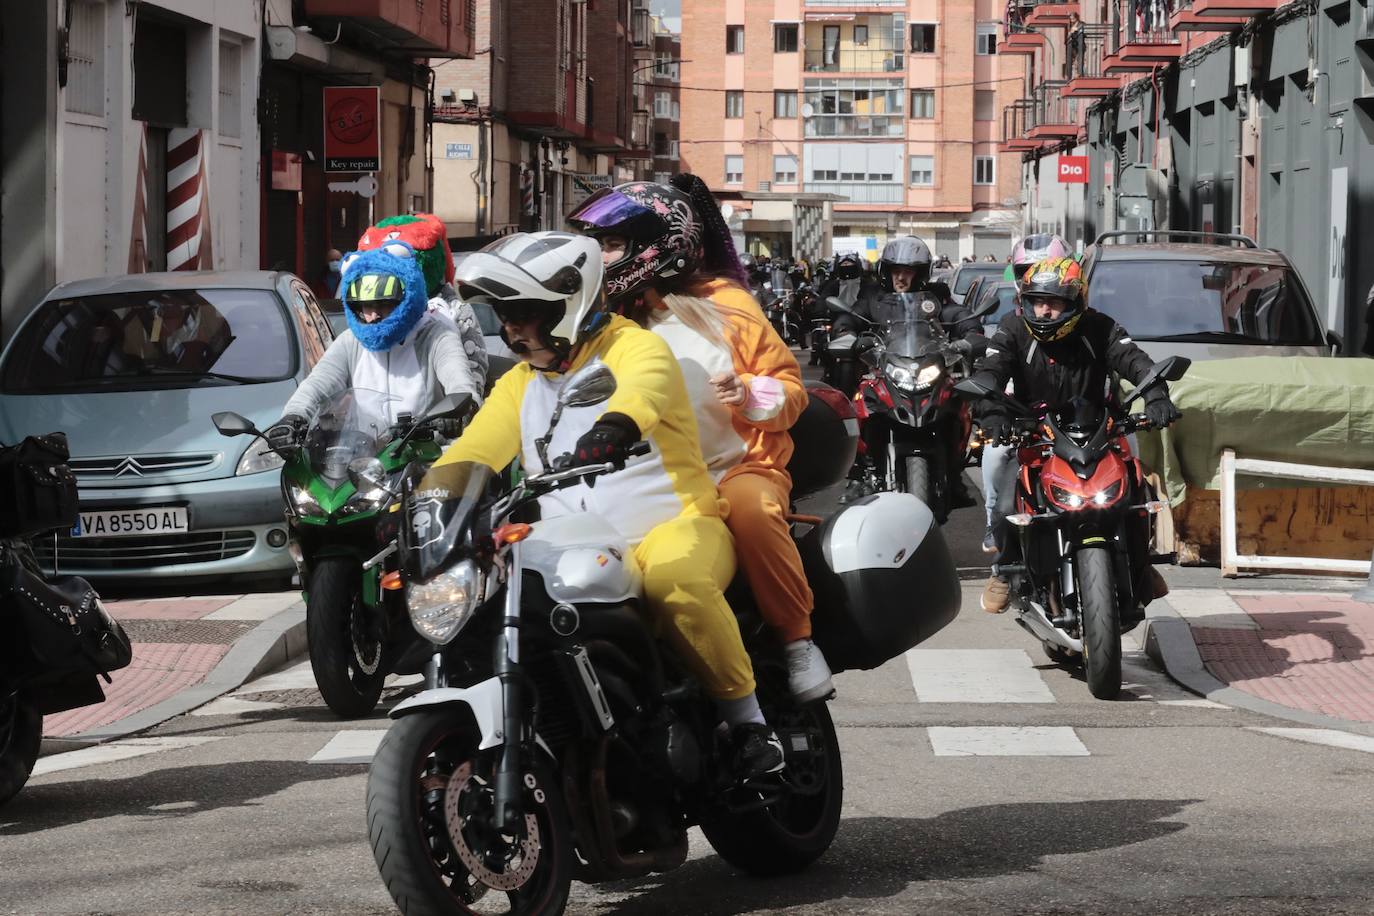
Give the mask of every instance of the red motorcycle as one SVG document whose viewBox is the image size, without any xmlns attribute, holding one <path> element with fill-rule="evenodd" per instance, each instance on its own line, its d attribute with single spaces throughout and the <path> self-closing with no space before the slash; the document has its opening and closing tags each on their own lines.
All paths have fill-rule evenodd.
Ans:
<svg viewBox="0 0 1374 916">
<path fill-rule="evenodd" d="M 1120 405 L 1101 406 L 1077 398 L 1063 409 L 1040 413 L 973 378 L 959 383 L 954 391 L 971 399 L 996 398 L 1013 409 L 1018 431 L 1014 439 L 1020 463 L 1013 514 L 1006 517 L 1021 548 L 1021 562 L 1001 565 L 997 571 L 1009 579 L 1017 623 L 1041 641 L 1049 658 L 1061 664 L 1082 658 L 1090 692 L 1099 699 L 1115 699 L 1121 687 L 1121 635 L 1142 621 L 1150 593 L 1149 516 L 1165 507 L 1150 490 L 1141 462 L 1132 454 L 1128 435 L 1151 426 L 1144 414 L 1129 415 L 1129 406 L 1155 385 L 1180 378 L 1191 363 L 1185 358 L 1171 357 L 1156 365 Z"/>
</svg>

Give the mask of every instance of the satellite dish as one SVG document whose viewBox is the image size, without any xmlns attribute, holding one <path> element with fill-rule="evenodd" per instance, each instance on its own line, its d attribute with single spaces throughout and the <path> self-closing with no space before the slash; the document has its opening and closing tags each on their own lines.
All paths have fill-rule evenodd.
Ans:
<svg viewBox="0 0 1374 916">
<path fill-rule="evenodd" d="M 810 103 L 804 103 L 801 107 L 801 114 L 804 119 L 809 119 L 814 116 L 815 111 L 813 105 Z"/>
<path fill-rule="evenodd" d="M 734 209 L 732 205 L 727 203 L 720 206 L 720 211 L 723 218 L 728 221 L 734 215 Z"/>
</svg>

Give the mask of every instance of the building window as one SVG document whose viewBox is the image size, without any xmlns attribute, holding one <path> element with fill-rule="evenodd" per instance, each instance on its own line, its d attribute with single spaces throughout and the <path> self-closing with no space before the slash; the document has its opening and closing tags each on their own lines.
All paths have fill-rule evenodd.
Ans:
<svg viewBox="0 0 1374 916">
<path fill-rule="evenodd" d="M 975 156 L 974 161 L 975 168 L 974 185 L 993 185 L 995 181 L 995 158 L 990 156 Z"/>
<path fill-rule="evenodd" d="M 241 46 L 235 42 L 221 41 L 219 49 L 219 134 L 224 137 L 237 138 L 241 136 L 240 74 L 241 70 Z"/>
<path fill-rule="evenodd" d="M 655 132 L 654 156 L 667 158 L 669 154 L 669 142 L 667 134 L 662 132 Z"/>
<path fill-rule="evenodd" d="M 788 184 L 795 184 L 797 180 L 798 167 L 797 160 L 794 156 L 786 155 L 774 155 L 774 183 L 779 185 Z"/>
<path fill-rule="evenodd" d="M 728 25 L 726 28 L 726 54 L 744 54 L 744 26 L 740 25 Z"/>
<path fill-rule="evenodd" d="M 104 117 L 106 108 L 104 71 L 105 65 L 105 5 L 98 3 L 72 2 L 66 11 L 71 23 L 68 38 L 68 74 L 63 107 L 70 112 Z"/>
<path fill-rule="evenodd" d="M 672 172 L 655 171 L 653 179 L 655 183 L 664 184 L 670 183 L 672 176 Z"/>
<path fill-rule="evenodd" d="M 798 24 L 776 24 L 774 30 L 774 53 L 794 53 L 798 51 Z"/>
<path fill-rule="evenodd" d="M 737 119 L 743 117 L 743 110 L 744 99 L 742 90 L 727 90 L 725 94 L 725 117 L 728 119 Z"/>
<path fill-rule="evenodd" d="M 809 138 L 854 136 L 867 137 L 901 137 L 905 134 L 904 113 L 906 93 L 900 80 L 870 79 L 822 79 L 806 81 L 804 101 L 811 106 L 812 116 L 805 121 L 805 136 Z"/>
<path fill-rule="evenodd" d="M 913 23 L 910 27 L 910 35 L 911 41 L 910 50 L 914 53 L 936 53 L 936 25 L 932 23 Z"/>
<path fill-rule="evenodd" d="M 910 118 L 915 119 L 933 119 L 935 115 L 935 94 L 933 89 L 912 89 L 911 94 Z"/>
<path fill-rule="evenodd" d="M 668 157 L 675 160 L 679 158 L 679 141 L 674 139 L 669 141 Z"/>
<path fill-rule="evenodd" d="M 995 55 L 996 50 L 998 26 L 994 24 L 978 24 L 976 35 L 976 54 L 984 56 Z"/>
<path fill-rule="evenodd" d="M 911 155 L 910 160 L 910 184 L 915 187 L 930 187 L 934 185 L 934 157 L 929 155 Z"/>
<path fill-rule="evenodd" d="M 674 81 L 678 79 L 678 64 L 670 53 L 665 52 L 661 52 L 656 55 L 654 71 L 655 77 L 669 79 Z M 499 6 L 493 8 L 499 8 Z"/>
<path fill-rule="evenodd" d="M 797 92 L 792 90 L 774 90 L 774 118 L 783 119 L 794 119 L 798 116 Z"/>
<path fill-rule="evenodd" d="M 743 155 L 725 155 L 725 171 L 724 184 L 742 184 L 744 179 Z"/>
<path fill-rule="evenodd" d="M 673 101 L 671 108 L 671 120 L 676 121 L 680 120 L 680 106 L 677 101 Z"/>
<path fill-rule="evenodd" d="M 671 93 L 667 91 L 661 90 L 655 92 L 654 103 L 654 117 L 666 119 L 671 117 L 672 107 L 672 102 Z"/>
<path fill-rule="evenodd" d="M 974 117 L 976 121 L 991 121 L 995 119 L 995 90 L 975 90 L 974 107 Z"/>
<path fill-rule="evenodd" d="M 856 24 L 853 28 L 853 44 L 857 46 L 868 46 L 868 25 L 864 24 Z"/>
</svg>

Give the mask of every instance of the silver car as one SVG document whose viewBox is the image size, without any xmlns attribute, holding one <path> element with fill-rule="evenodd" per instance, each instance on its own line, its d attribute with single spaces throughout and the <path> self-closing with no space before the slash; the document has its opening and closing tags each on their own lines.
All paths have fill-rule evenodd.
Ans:
<svg viewBox="0 0 1374 916">
<path fill-rule="evenodd" d="M 0 359 L 0 440 L 10 444 L 28 435 L 60 430 L 67 434 L 80 492 L 80 523 L 71 531 L 35 544 L 43 567 L 103 580 L 152 580 L 247 577 L 285 581 L 295 569 L 288 553 L 279 481 L 281 460 L 261 442 L 220 436 L 209 419 L 216 411 L 236 411 L 263 429 L 281 415 L 282 407 L 334 338 L 308 286 L 289 272 L 246 271 L 154 273 L 68 282 L 55 287 L 19 327 Z"/>
</svg>

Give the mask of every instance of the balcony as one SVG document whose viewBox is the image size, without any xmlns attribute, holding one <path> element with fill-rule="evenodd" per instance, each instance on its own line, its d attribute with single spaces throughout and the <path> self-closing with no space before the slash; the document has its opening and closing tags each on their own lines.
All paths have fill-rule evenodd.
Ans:
<svg viewBox="0 0 1374 916">
<path fill-rule="evenodd" d="M 901 48 L 853 49 L 807 49 L 804 55 L 804 64 L 806 72 L 885 73 L 902 72 L 904 67 L 904 52 Z"/>
<path fill-rule="evenodd" d="M 1078 0 L 1040 0 L 1029 12 L 1025 14 L 1024 23 L 1027 27 L 1035 28 L 1056 27 L 1068 27 L 1070 14 L 1080 13 Z"/>
<path fill-rule="evenodd" d="M 653 158 L 653 122 L 652 113 L 645 109 L 639 109 L 634 111 L 632 116 L 629 149 L 619 153 L 616 158 L 624 160 L 637 159 L 648 160 Z"/>
<path fill-rule="evenodd" d="M 1036 103 L 1034 99 L 1022 99 L 1004 108 L 1002 119 L 1002 138 L 999 145 L 1002 152 L 1028 152 L 1038 150 L 1041 146 L 1043 141 L 1029 137 L 1029 132 L 1035 121 L 1035 113 Z"/>
<path fill-rule="evenodd" d="M 999 55 L 1017 54 L 1026 55 L 1033 55 L 1043 46 L 1045 39 L 1043 35 L 1037 31 L 1027 30 L 1024 26 L 1018 24 L 1007 26 L 1004 39 L 997 44 L 996 50 Z"/>
<path fill-rule="evenodd" d="M 1075 53 L 1069 48 L 1066 72 L 1068 79 L 1060 94 L 1066 98 L 1096 98 L 1108 95 L 1120 87 L 1120 77 L 1103 73 L 1103 64 L 1111 38 L 1108 27 L 1096 24 L 1084 25 L 1081 53 Z"/>
<path fill-rule="evenodd" d="M 905 137 L 905 115 L 901 112 L 882 115 L 859 115 L 847 114 L 839 115 L 817 114 L 805 120 L 804 137 L 809 138 L 882 137 Z"/>
<path fill-rule="evenodd" d="M 1064 96 L 1062 90 L 1066 84 L 1061 81 L 1047 82 L 1036 87 L 1028 121 L 1024 125 L 1028 139 L 1049 143 L 1053 143 L 1077 137 L 1080 131 L 1079 120 L 1079 103 L 1073 98 Z"/>
<path fill-rule="evenodd" d="M 651 18 L 651 12 L 647 5 L 640 0 L 636 0 L 631 13 L 631 26 L 632 46 L 636 49 L 651 49 L 653 45 L 653 34 Z"/>
<path fill-rule="evenodd" d="M 905 202 L 905 188 L 901 182 L 836 182 L 806 181 L 805 186 L 806 192 L 835 194 L 847 198 L 850 204 L 900 204 Z"/>
<path fill-rule="evenodd" d="M 1202 32 L 1228 32 L 1237 31 L 1245 25 L 1248 19 L 1244 17 L 1224 18 L 1202 16 L 1196 11 L 1194 0 L 1176 0 L 1174 11 L 1170 15 L 1170 28 L 1175 32 L 1193 31 Z"/>
<path fill-rule="evenodd" d="M 308 18 L 325 20 L 324 26 L 337 24 L 344 31 L 354 33 L 368 45 L 382 52 L 420 57 L 449 58 L 472 58 L 474 53 L 475 0 L 320 0 L 304 0 L 304 13 Z"/>
<path fill-rule="evenodd" d="M 1177 60 L 1183 53 L 1181 41 L 1174 32 L 1163 23 L 1147 23 L 1145 29 L 1138 30 L 1135 16 L 1126 18 L 1123 38 L 1110 54 L 1104 58 L 1102 69 L 1104 75 L 1116 75 L 1151 71 L 1157 66 Z M 1108 39 L 1116 37 L 1110 34 Z"/>
<path fill-rule="evenodd" d="M 1220 20 L 1245 19 L 1276 10 L 1280 4 L 1279 0 L 1193 0 L 1193 14 L 1203 19 Z"/>
</svg>

